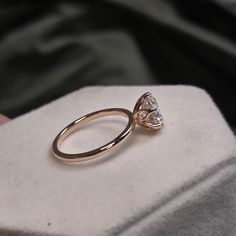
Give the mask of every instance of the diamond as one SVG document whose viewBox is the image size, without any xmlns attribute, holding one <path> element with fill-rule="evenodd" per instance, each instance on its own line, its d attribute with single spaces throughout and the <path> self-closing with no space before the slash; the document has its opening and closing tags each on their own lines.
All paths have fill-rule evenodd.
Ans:
<svg viewBox="0 0 236 236">
<path fill-rule="evenodd" d="M 157 102 L 155 98 L 153 96 L 149 95 L 150 96 L 145 97 L 143 103 L 143 109 L 152 110 L 153 110 L 157 109 L 158 105 L 157 107 Z"/>
<path fill-rule="evenodd" d="M 139 118 L 142 120 L 144 120 L 148 114 L 148 112 L 146 111 L 140 111 L 139 114 Z"/>
<path fill-rule="evenodd" d="M 163 123 L 163 118 L 162 114 L 161 114 L 159 109 L 158 109 L 154 111 L 148 116 L 147 122 L 151 124 L 152 125 L 162 125 Z"/>
<path fill-rule="evenodd" d="M 151 94 L 152 93 L 147 92 L 140 97 L 136 103 L 135 107 L 133 112 L 135 121 L 140 125 L 151 130 L 156 130 L 161 128 L 164 124 L 163 118 L 156 100 Z"/>
</svg>

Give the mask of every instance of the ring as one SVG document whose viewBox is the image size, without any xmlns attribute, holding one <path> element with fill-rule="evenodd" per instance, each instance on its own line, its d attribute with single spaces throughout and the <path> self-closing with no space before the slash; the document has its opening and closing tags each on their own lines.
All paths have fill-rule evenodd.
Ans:
<svg viewBox="0 0 236 236">
<path fill-rule="evenodd" d="M 120 108 L 110 108 L 97 111 L 91 113 L 83 116 L 77 119 L 68 125 L 62 130 L 59 133 L 55 138 L 52 145 L 53 156 L 58 160 L 65 163 L 78 163 L 92 159 L 93 159 L 102 154 L 104 154 L 123 142 L 132 132 L 137 124 L 149 130 L 157 130 L 164 126 L 163 118 L 156 100 L 149 91 L 140 97 L 136 103 L 133 112 L 126 109 Z M 128 117 L 128 122 L 124 130 L 115 138 L 109 142 L 102 146 L 87 152 L 73 154 L 61 152 L 59 148 L 63 141 L 72 133 L 88 123 L 89 122 L 96 119 L 107 116 L 113 116 L 120 115 Z"/>
</svg>

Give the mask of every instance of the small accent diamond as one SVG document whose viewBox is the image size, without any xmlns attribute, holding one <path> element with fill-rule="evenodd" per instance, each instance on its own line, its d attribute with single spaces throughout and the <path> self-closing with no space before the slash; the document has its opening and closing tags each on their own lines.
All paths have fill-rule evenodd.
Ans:
<svg viewBox="0 0 236 236">
<path fill-rule="evenodd" d="M 147 111 L 140 111 L 139 114 L 140 119 L 144 120 L 146 117 L 148 113 Z"/>
</svg>

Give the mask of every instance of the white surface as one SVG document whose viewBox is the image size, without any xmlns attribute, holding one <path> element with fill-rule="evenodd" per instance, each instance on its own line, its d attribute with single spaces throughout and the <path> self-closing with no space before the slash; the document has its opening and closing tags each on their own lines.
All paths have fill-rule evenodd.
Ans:
<svg viewBox="0 0 236 236">
<path fill-rule="evenodd" d="M 222 182 L 231 180 L 235 170 L 235 138 L 218 110 L 208 95 L 204 91 L 197 88 L 186 86 L 155 86 L 151 87 L 88 87 L 72 93 L 41 108 L 20 117 L 0 127 L 0 174 L 0 230 L 2 236 L 10 232 L 26 232 L 32 235 L 86 235 L 153 235 L 160 229 L 159 235 L 166 235 L 168 222 L 177 210 L 188 204 L 192 211 L 197 209 L 195 202 L 203 199 L 206 192 L 210 197 L 221 186 Z M 56 134 L 70 122 L 83 115 L 99 109 L 114 107 L 121 107 L 132 110 L 137 98 L 149 90 L 157 99 L 165 120 L 165 127 L 159 132 L 155 133 L 146 131 L 141 128 L 137 128 L 127 142 L 113 154 L 105 156 L 96 162 L 92 162 L 78 166 L 70 166 L 62 164 L 51 158 L 51 144 Z M 63 149 L 72 151 L 85 150 L 91 147 L 92 143 L 102 144 L 115 135 L 125 126 L 123 120 L 115 119 L 114 126 L 111 118 L 107 123 L 99 121 L 84 129 L 77 133 L 64 144 Z M 228 215 L 236 212 L 235 206 L 226 204 L 228 219 L 235 221 L 236 217 Z M 171 233 L 175 235 L 185 235 L 183 231 L 179 234 L 177 228 Z M 197 235 L 210 235 L 199 231 Z M 232 202 L 231 194 L 226 201 Z M 231 233 L 236 229 L 231 227 Z M 147 225 L 150 231 L 146 230 Z"/>
</svg>

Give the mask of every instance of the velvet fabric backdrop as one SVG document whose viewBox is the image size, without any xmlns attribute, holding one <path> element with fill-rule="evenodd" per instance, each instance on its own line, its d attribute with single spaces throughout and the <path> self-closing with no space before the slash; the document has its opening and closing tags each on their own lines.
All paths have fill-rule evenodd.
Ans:
<svg viewBox="0 0 236 236">
<path fill-rule="evenodd" d="M 109 85 L 114 84 L 121 85 L 156 84 L 185 84 L 194 85 L 204 88 L 210 93 L 233 128 L 236 122 L 235 95 L 236 63 L 236 5 L 235 1 L 175 0 L 142 0 L 50 1 L 46 2 L 24 1 L 7 1 L 0 2 L 0 113 L 14 117 L 48 102 L 66 93 L 87 85 Z"/>
</svg>

